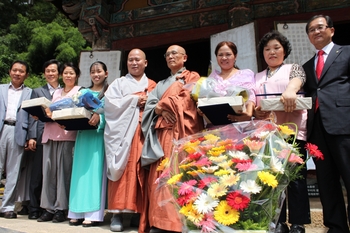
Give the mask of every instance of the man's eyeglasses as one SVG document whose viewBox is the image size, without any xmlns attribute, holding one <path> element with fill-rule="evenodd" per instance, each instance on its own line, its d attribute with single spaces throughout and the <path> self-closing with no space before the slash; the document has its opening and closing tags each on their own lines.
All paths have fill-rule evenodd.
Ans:
<svg viewBox="0 0 350 233">
<path fill-rule="evenodd" d="M 319 25 L 316 27 L 309 28 L 308 33 L 311 34 L 315 33 L 317 31 L 322 32 L 326 30 L 327 28 L 331 28 L 327 25 Z"/>
<path fill-rule="evenodd" d="M 178 54 L 186 55 L 184 53 L 178 52 L 174 50 L 172 51 L 167 52 L 164 54 L 164 58 L 166 58 L 170 56 L 170 55 L 175 56 Z"/>
</svg>

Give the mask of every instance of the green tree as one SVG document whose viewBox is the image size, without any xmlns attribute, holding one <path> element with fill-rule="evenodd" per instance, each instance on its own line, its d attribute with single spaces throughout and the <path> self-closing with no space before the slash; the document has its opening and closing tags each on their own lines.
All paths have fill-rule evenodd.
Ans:
<svg viewBox="0 0 350 233">
<path fill-rule="evenodd" d="M 5 82 L 8 77 L 8 73 L 10 65 L 16 59 L 27 61 L 31 68 L 31 74 L 40 78 L 42 71 L 42 65 L 45 61 L 55 58 L 62 62 L 71 61 L 77 63 L 79 59 L 80 51 L 90 49 L 85 40 L 71 21 L 65 16 L 57 10 L 53 4 L 44 0 L 35 0 L 35 4 L 31 6 L 24 3 L 28 0 L 2 0 L 0 3 L 0 10 L 5 14 L 0 14 L 0 82 Z M 28 78 L 26 82 L 30 81 L 35 85 L 38 83 L 36 78 Z M 6 15 L 12 19 L 8 20 L 3 15 Z"/>
</svg>

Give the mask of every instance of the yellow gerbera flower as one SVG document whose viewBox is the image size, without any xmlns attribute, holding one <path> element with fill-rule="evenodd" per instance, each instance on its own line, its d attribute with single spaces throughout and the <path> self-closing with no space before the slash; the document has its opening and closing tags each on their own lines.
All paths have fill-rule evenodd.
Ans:
<svg viewBox="0 0 350 233">
<path fill-rule="evenodd" d="M 194 210 L 193 208 L 193 204 L 191 203 L 187 203 L 189 204 L 185 204 L 184 207 L 183 205 L 179 211 L 179 213 L 185 215 L 183 216 L 187 216 Z"/>
<path fill-rule="evenodd" d="M 203 220 L 204 215 L 200 213 L 193 209 L 193 211 L 189 212 L 187 216 L 188 219 L 194 223 L 198 224 L 199 222 Z"/>
<path fill-rule="evenodd" d="M 188 171 L 186 173 L 194 177 L 198 176 L 199 174 L 203 174 L 204 172 L 204 170 L 200 170 L 202 169 L 198 170 Z"/>
<path fill-rule="evenodd" d="M 166 158 L 162 160 L 160 164 L 157 168 L 156 171 L 163 171 L 166 166 L 168 166 L 169 162 L 169 158 Z"/>
<path fill-rule="evenodd" d="M 182 179 L 183 174 L 181 173 L 179 174 L 177 174 L 171 177 L 167 182 L 168 184 L 173 185 L 180 181 L 181 177 Z"/>
<path fill-rule="evenodd" d="M 219 163 L 223 161 L 227 160 L 227 155 L 222 155 L 217 157 L 213 156 L 211 156 L 210 155 L 209 160 L 213 162 Z"/>
<path fill-rule="evenodd" d="M 231 160 L 227 160 L 229 161 L 224 161 L 218 164 L 218 166 L 219 166 L 224 169 L 229 169 L 233 163 L 233 161 Z"/>
<path fill-rule="evenodd" d="M 294 135 L 295 133 L 296 132 L 288 127 L 289 126 L 283 125 L 279 125 L 280 132 L 284 135 L 290 136 L 288 135 Z"/>
<path fill-rule="evenodd" d="M 211 196 L 213 198 L 217 198 L 223 196 L 227 193 L 227 187 L 225 185 L 218 183 L 211 183 L 207 191 L 209 196 Z"/>
<path fill-rule="evenodd" d="M 258 176 L 262 183 L 272 187 L 273 188 L 277 187 L 278 183 L 278 182 L 275 176 L 271 174 L 268 172 L 263 171 L 259 171 L 258 174 Z"/>
<path fill-rule="evenodd" d="M 226 186 L 226 187 L 231 186 L 237 184 L 238 180 L 239 182 L 240 176 L 239 174 L 235 175 L 233 174 L 235 173 L 230 173 L 232 174 L 224 175 L 221 177 L 220 178 L 220 183 Z"/>
<path fill-rule="evenodd" d="M 220 223 L 224 225 L 228 226 L 235 223 L 239 220 L 240 215 L 239 211 L 236 210 L 231 207 L 227 204 L 227 201 L 223 200 L 225 201 L 221 201 L 214 212 L 214 218 Z"/>
<path fill-rule="evenodd" d="M 179 168 L 185 171 L 189 169 L 189 168 L 193 166 L 193 165 L 192 161 L 191 163 L 179 165 Z"/>
<path fill-rule="evenodd" d="M 223 169 L 221 169 L 213 174 L 216 176 L 221 176 L 225 175 L 230 174 L 231 171 Z"/>
</svg>

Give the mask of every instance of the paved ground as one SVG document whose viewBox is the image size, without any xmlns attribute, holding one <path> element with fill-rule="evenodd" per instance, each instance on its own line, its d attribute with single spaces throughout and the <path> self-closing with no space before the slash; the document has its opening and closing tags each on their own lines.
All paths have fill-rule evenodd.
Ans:
<svg viewBox="0 0 350 233">
<path fill-rule="evenodd" d="M 105 220 L 103 224 L 99 226 L 87 228 L 80 226 L 69 226 L 68 221 L 61 223 L 44 222 L 40 223 L 34 220 L 28 220 L 27 216 L 23 216 L 19 215 L 17 219 L 8 219 L 0 218 L 0 233 L 102 233 L 111 232 L 109 229 L 110 216 L 106 214 Z M 322 224 L 322 214 L 320 209 L 313 209 L 311 214 L 313 224 L 306 226 L 306 233 L 325 233 L 326 231 Z M 137 233 L 137 228 L 126 228 L 124 232 L 129 233 Z M 127 224 L 127 221 L 124 222 Z"/>
</svg>

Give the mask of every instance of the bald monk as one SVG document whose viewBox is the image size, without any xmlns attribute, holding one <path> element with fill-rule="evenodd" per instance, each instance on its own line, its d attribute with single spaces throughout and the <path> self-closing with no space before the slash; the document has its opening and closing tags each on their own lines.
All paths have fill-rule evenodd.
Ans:
<svg viewBox="0 0 350 233">
<path fill-rule="evenodd" d="M 145 141 L 142 153 L 141 161 L 143 166 L 149 166 L 148 190 L 149 200 L 149 206 L 148 217 L 151 228 L 151 233 L 158 232 L 182 232 L 182 224 L 180 220 L 178 212 L 173 204 L 173 200 L 172 195 L 167 186 L 158 186 L 156 181 L 162 172 L 156 170 L 163 159 L 171 156 L 173 139 L 179 139 L 198 132 L 203 129 L 203 119 L 197 114 L 196 103 L 192 100 L 190 95 L 191 91 L 189 87 L 191 83 L 195 83 L 200 77 L 198 73 L 186 70 L 184 64 L 187 60 L 186 50 L 182 47 L 177 45 L 172 45 L 167 50 L 164 56 L 171 74 L 168 78 L 159 82 L 154 90 L 149 95 L 146 104 L 142 121 L 142 131 L 145 136 Z"/>
<path fill-rule="evenodd" d="M 123 213 L 134 213 L 130 224 L 134 226 L 139 226 L 140 233 L 146 232 L 147 223 L 145 215 L 147 203 L 145 203 L 146 197 L 146 188 L 145 184 L 147 177 L 146 170 L 141 167 L 140 157 L 144 139 L 141 129 L 141 120 L 148 93 L 154 89 L 157 84 L 152 80 L 147 78 L 144 72 L 147 65 L 146 55 L 141 49 L 132 49 L 128 55 L 127 62 L 128 74 L 115 80 L 109 87 L 105 94 L 105 118 L 106 122 L 105 131 L 105 144 L 107 168 L 108 186 L 108 212 L 113 213 L 111 221 L 110 230 L 114 232 L 120 232 L 124 230 L 122 218 Z"/>
</svg>

